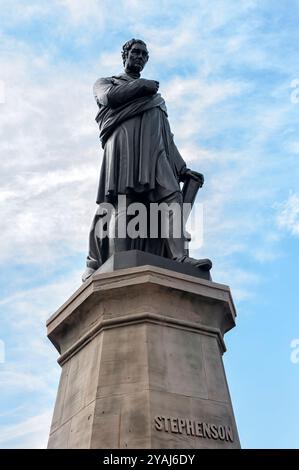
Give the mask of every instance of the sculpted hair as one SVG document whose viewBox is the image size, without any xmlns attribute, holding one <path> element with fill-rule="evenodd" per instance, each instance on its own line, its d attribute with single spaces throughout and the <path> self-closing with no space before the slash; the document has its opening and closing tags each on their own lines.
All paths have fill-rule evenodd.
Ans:
<svg viewBox="0 0 299 470">
<path fill-rule="evenodd" d="M 122 47 L 122 52 L 121 52 L 123 63 L 124 66 L 125 64 L 125 62 L 128 56 L 128 54 L 130 50 L 134 44 L 139 43 L 146 47 L 147 49 L 146 43 L 143 41 L 139 39 L 135 39 L 133 38 L 125 43 Z M 148 52 L 147 55 L 147 61 L 149 57 L 149 56 Z"/>
</svg>

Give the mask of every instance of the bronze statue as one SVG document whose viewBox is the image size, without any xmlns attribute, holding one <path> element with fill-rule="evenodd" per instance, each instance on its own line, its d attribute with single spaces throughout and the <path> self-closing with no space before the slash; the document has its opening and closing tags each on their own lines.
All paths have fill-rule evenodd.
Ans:
<svg viewBox="0 0 299 470">
<path fill-rule="evenodd" d="M 174 142 L 170 128 L 164 98 L 158 93 L 159 85 L 158 81 L 141 78 L 140 74 L 148 60 L 149 56 L 146 44 L 138 39 L 132 39 L 124 44 L 122 52 L 124 72 L 119 75 L 98 79 L 94 86 L 94 93 L 99 109 L 96 119 L 99 125 L 101 142 L 104 151 L 97 197 L 99 208 L 93 220 L 89 238 L 89 253 L 87 259 L 87 268 L 83 276 L 83 282 L 87 279 L 115 252 L 138 249 L 160 255 L 182 263 L 188 263 L 207 271 L 212 267 L 209 259 L 199 260 L 189 257 L 185 244 L 185 236 L 176 237 L 171 234 L 167 237 L 152 238 L 148 236 L 141 238 L 120 237 L 116 230 L 113 237 L 100 237 L 95 228 L 103 216 L 102 204 L 111 203 L 115 209 L 114 218 L 109 223 L 114 224 L 123 217 L 127 224 L 130 217 L 119 205 L 118 200 L 119 195 L 126 195 L 126 208 L 132 203 L 140 202 L 148 208 L 150 204 L 163 202 L 169 205 L 174 203 L 182 207 L 183 202 L 193 202 L 198 189 L 203 183 L 203 175 L 188 169 Z M 173 226 L 172 215 L 170 211 L 169 216 L 169 227 Z M 182 192 L 180 182 L 186 182 Z M 191 199 L 190 201 L 183 201 L 184 196 Z M 192 181 L 195 189 L 189 186 Z"/>
</svg>

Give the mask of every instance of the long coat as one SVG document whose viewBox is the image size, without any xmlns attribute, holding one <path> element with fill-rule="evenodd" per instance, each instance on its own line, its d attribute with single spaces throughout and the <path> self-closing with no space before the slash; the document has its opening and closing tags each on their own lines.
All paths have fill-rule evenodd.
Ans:
<svg viewBox="0 0 299 470">
<path fill-rule="evenodd" d="M 161 200 L 176 191 L 180 191 L 179 180 L 181 172 L 186 166 L 174 142 L 168 121 L 166 105 L 160 94 L 149 95 L 144 93 L 144 88 L 142 79 L 132 77 L 125 73 L 120 75 L 97 80 L 94 86 L 94 93 L 99 109 L 96 119 L 100 129 L 100 136 L 104 150 L 97 197 L 97 204 L 114 198 L 119 194 L 128 194 L 141 195 L 152 202 Z"/>
</svg>

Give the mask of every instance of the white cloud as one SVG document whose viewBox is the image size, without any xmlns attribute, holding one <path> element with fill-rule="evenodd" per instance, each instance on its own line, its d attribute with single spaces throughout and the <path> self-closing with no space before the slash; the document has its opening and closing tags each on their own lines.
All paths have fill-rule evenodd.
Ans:
<svg viewBox="0 0 299 470">
<path fill-rule="evenodd" d="M 39 327 L 45 326 L 45 322 L 50 315 L 69 297 L 70 297 L 75 290 L 81 286 L 81 271 L 68 271 L 63 277 L 51 282 L 45 283 L 41 286 L 35 287 L 21 291 L 18 291 L 14 294 L 0 300 L 0 305 L 3 309 L 2 317 L 11 318 L 11 322 L 18 330 L 28 326 L 30 327 L 35 326 Z M 41 336 L 44 337 L 44 334 L 40 331 Z"/>
<path fill-rule="evenodd" d="M 215 270 L 215 275 L 214 280 L 221 280 L 221 283 L 229 285 L 231 290 L 234 301 L 236 303 L 247 301 L 255 297 L 255 292 L 256 286 L 260 284 L 262 281 L 261 277 L 255 272 L 239 268 L 233 265 L 228 266 L 227 262 L 223 263 L 220 259 L 218 265 L 216 263 Z"/>
<path fill-rule="evenodd" d="M 34 77 L 33 70 L 37 73 L 41 73 L 33 64 L 29 57 L 27 63 L 22 56 L 22 52 L 16 51 L 9 64 L 2 58 L 1 69 L 5 71 L 5 80 L 7 84 L 7 100 L 0 108 L 0 151 L 3 163 L 1 173 L 3 183 L 0 192 L 0 212 L 3 223 L 2 235 L 0 245 L 2 262 L 13 257 L 18 258 L 20 263 L 55 262 L 56 252 L 53 247 L 59 243 L 61 248 L 76 252 L 86 248 L 88 231 L 95 208 L 96 189 L 101 152 L 97 129 L 94 119 L 97 110 L 93 99 L 91 77 L 87 75 L 72 77 L 72 72 L 65 70 L 65 76 L 58 78 L 49 68 L 49 63 L 43 64 L 42 73 L 49 72 L 44 83 Z M 13 61 L 18 71 L 17 75 L 11 65 Z"/>
<path fill-rule="evenodd" d="M 299 195 L 295 193 L 290 195 L 286 201 L 281 204 L 279 208 L 280 212 L 277 218 L 278 226 L 288 231 L 295 236 L 299 235 Z"/>
<path fill-rule="evenodd" d="M 82 8 L 82 4 L 81 0 L 58 0 L 58 4 L 65 8 L 71 16 L 71 18 L 75 23 L 79 23 L 88 19 L 92 17 L 96 16 L 97 20 L 100 18 L 100 13 L 103 13 L 103 6 L 106 2 L 99 0 L 84 0 L 84 8 Z"/>
<path fill-rule="evenodd" d="M 12 392 L 18 390 L 18 392 L 31 391 L 37 391 L 42 392 L 46 387 L 46 385 L 42 378 L 35 375 L 29 373 L 25 373 L 11 370 L 4 370 L 1 367 L 0 380 L 1 390 L 8 392 L 8 391 Z"/>
<path fill-rule="evenodd" d="M 289 151 L 296 154 L 299 154 L 299 141 L 295 141 L 290 143 L 289 142 L 288 147 Z"/>
<path fill-rule="evenodd" d="M 4 103 L 5 101 L 5 94 L 6 96 L 5 89 L 5 84 L 3 80 L 0 80 L 0 105 Z"/>
<path fill-rule="evenodd" d="M 187 78 L 175 77 L 170 80 L 164 88 L 165 92 L 165 96 L 169 102 L 173 102 L 176 106 L 189 105 L 189 102 L 198 109 L 199 104 L 202 108 L 206 108 L 212 105 L 235 95 L 239 95 L 247 86 L 243 83 L 226 80 L 217 81 L 205 80 L 205 81 L 199 76 L 194 76 L 191 78 Z"/>
<path fill-rule="evenodd" d="M 4 326 L 8 324 L 7 337 L 4 333 L 7 329 L 2 327 L 6 348 L 6 362 L 1 365 L 0 378 L 2 404 L 18 402 L 18 397 L 22 397 L 22 407 L 16 410 L 12 408 L 2 415 L 2 422 L 15 423 L 20 417 L 37 412 L 36 416 L 21 421 L 17 424 L 0 426 L 0 443 L 1 447 L 24 448 L 38 448 L 45 447 L 47 442 L 54 401 L 57 391 L 60 368 L 56 362 L 58 354 L 54 347 L 46 337 L 46 320 L 80 285 L 80 272 L 76 271 L 71 273 L 68 272 L 61 278 L 40 286 L 21 291 L 2 299 L 0 303 L 2 321 Z M 50 406 L 50 410 L 40 414 L 39 410 Z"/>
<path fill-rule="evenodd" d="M 16 424 L 8 426 L 0 426 L 0 444 L 2 448 L 45 448 L 47 444 L 52 416 L 53 410 L 47 410 L 37 415 L 24 420 Z"/>
<path fill-rule="evenodd" d="M 204 80 L 199 76 L 195 76 L 191 78 L 183 78 L 176 77 L 170 80 L 167 84 L 163 86 L 163 96 L 165 96 L 169 111 L 171 121 L 175 121 L 175 138 L 183 141 L 183 145 L 199 135 L 206 136 L 210 136 L 220 131 L 219 125 L 223 126 L 226 123 L 217 121 L 218 128 L 216 131 L 216 125 L 209 117 L 209 113 L 223 102 L 231 98 L 242 94 L 247 88 L 247 84 L 231 80 L 214 81 L 210 80 Z"/>
<path fill-rule="evenodd" d="M 20 0 L 10 0 L 9 4 L 6 0 L 0 0 L 0 9 L 3 20 L 8 19 L 11 25 L 13 23 L 25 22 L 29 21 L 35 18 L 40 18 L 47 15 L 51 12 L 51 6 L 48 1 L 44 0 L 32 0 L 29 2 L 23 2 Z"/>
</svg>

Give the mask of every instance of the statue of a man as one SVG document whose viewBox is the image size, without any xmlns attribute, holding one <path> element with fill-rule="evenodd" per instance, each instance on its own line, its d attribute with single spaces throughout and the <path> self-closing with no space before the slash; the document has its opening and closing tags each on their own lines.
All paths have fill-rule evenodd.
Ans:
<svg viewBox="0 0 299 470">
<path fill-rule="evenodd" d="M 141 202 L 148 205 L 152 203 L 183 204 L 183 195 L 179 184 L 190 173 L 174 142 L 168 120 L 166 105 L 162 96 L 158 93 L 159 85 L 158 81 L 141 78 L 140 74 L 148 60 L 149 56 L 146 44 L 138 39 L 132 39 L 123 45 L 122 56 L 125 71 L 119 75 L 98 79 L 94 86 L 94 94 L 99 110 L 96 120 L 99 124 L 101 144 L 104 150 L 97 199 L 97 204 L 112 203 L 115 209 L 115 218 L 110 222 L 115 224 L 123 217 L 128 217 L 118 205 L 118 195 L 126 195 L 127 206 L 133 202 Z M 104 213 L 98 209 L 92 224 L 89 240 L 89 253 L 87 259 L 87 268 L 83 276 L 83 282 L 89 277 L 115 252 L 139 249 L 160 255 L 180 262 L 187 263 L 209 270 L 211 266 L 210 260 L 196 260 L 186 255 L 184 236 L 175 237 L 170 234 L 167 238 L 137 240 L 119 236 L 100 238 L 96 230 L 97 224 Z"/>
</svg>

